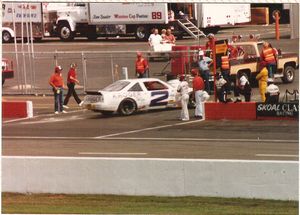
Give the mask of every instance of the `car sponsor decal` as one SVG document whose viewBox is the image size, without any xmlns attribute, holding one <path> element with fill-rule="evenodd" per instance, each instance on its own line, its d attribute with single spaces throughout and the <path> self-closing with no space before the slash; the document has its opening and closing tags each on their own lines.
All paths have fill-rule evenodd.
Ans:
<svg viewBox="0 0 300 215">
<path fill-rule="evenodd" d="M 158 106 L 162 106 L 167 105 L 168 102 L 166 101 L 162 101 L 168 99 L 169 95 L 169 92 L 167 91 L 154 91 L 152 92 L 151 93 L 151 97 L 155 97 L 155 98 L 151 100 L 150 105 L 150 107 Z M 156 96 L 161 95 L 158 97 Z"/>
</svg>

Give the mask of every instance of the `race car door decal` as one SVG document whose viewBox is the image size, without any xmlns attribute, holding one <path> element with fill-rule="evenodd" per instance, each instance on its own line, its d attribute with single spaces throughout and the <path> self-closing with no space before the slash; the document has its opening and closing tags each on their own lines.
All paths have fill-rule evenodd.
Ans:
<svg viewBox="0 0 300 215">
<path fill-rule="evenodd" d="M 155 98 L 151 100 L 150 105 L 150 107 L 160 106 L 164 106 L 168 104 L 168 102 L 167 101 L 163 101 L 163 100 L 167 100 L 169 96 L 169 92 L 167 91 L 152 91 L 151 93 L 151 97 L 155 97 Z M 159 95 L 161 96 L 158 96 Z"/>
</svg>

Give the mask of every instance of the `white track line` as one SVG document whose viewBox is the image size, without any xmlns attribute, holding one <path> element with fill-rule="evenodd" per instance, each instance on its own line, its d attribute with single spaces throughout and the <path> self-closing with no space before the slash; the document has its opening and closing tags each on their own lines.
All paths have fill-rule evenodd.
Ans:
<svg viewBox="0 0 300 215">
<path fill-rule="evenodd" d="M 196 161 L 209 162 L 219 162 L 224 163 L 222 162 L 233 163 L 282 163 L 286 164 L 287 163 L 298 165 L 300 163 L 297 161 L 292 161 L 270 160 L 251 160 L 229 159 L 196 159 L 190 158 L 192 159 L 182 158 L 183 159 L 175 158 L 132 158 L 110 157 L 73 157 L 53 156 L 1 156 L 2 160 L 5 159 L 23 159 L 40 160 L 44 159 L 53 160 L 114 160 L 125 161 L 123 160 L 130 161 L 142 160 L 147 161 L 185 161 L 192 162 Z"/>
<path fill-rule="evenodd" d="M 263 157 L 299 157 L 299 155 L 294 155 L 280 154 L 257 154 L 254 156 Z"/>
<path fill-rule="evenodd" d="M 298 140 L 290 140 L 268 139 L 230 139 L 208 138 L 155 138 L 123 137 L 105 137 L 101 138 L 95 137 L 54 137 L 48 136 L 50 137 L 40 136 L 3 136 L 2 139 L 21 140 L 53 140 L 93 140 L 104 141 L 104 140 L 108 141 L 112 140 L 127 141 L 133 140 L 134 141 L 142 140 L 157 141 L 175 141 L 186 142 L 193 141 L 204 142 L 202 141 L 211 142 L 219 142 L 223 143 L 240 142 L 247 142 L 262 143 L 266 142 L 289 143 L 297 143 L 300 141 Z"/>
<path fill-rule="evenodd" d="M 146 155 L 149 153 L 118 153 L 108 152 L 106 153 L 102 152 L 104 153 L 100 152 L 80 152 L 77 154 L 82 155 Z"/>
<path fill-rule="evenodd" d="M 131 137 L 115 137 L 109 138 L 102 138 L 100 139 L 107 140 L 144 140 L 163 141 L 210 141 L 229 142 L 258 142 L 256 143 L 263 142 L 276 142 L 293 143 L 297 143 L 300 141 L 296 140 L 292 140 L 266 139 L 229 139 L 211 138 L 149 138 Z"/>
<path fill-rule="evenodd" d="M 202 120 L 197 120 L 185 122 L 178 123 L 166 125 L 160 126 L 151 127 L 142 129 L 133 130 L 131 131 L 121 132 L 113 134 L 106 135 L 95 137 L 96 139 L 100 139 L 110 137 L 117 136 L 125 134 L 139 133 L 138 132 L 153 130 L 163 128 L 176 126 L 181 125 L 190 124 L 204 121 L 204 119 L 200 119 Z"/>
<path fill-rule="evenodd" d="M 54 114 L 43 114 L 35 116 L 34 116 L 30 118 L 26 117 L 28 118 L 16 119 L 12 120 L 2 121 L 2 124 L 6 124 L 14 122 L 23 121 L 25 120 L 38 118 L 43 117 L 56 116 L 60 116 L 58 115 L 57 115 L 53 113 Z M 82 110 L 69 111 L 65 114 L 60 114 L 62 115 L 66 115 L 70 113 L 74 113 L 83 111 L 86 109 L 80 109 Z"/>
</svg>

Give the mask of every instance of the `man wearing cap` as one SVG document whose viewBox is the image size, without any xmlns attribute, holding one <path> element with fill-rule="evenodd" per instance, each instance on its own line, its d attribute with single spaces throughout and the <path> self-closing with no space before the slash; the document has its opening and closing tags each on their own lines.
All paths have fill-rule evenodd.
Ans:
<svg viewBox="0 0 300 215">
<path fill-rule="evenodd" d="M 208 49 L 213 50 L 214 42 L 214 38 L 215 38 L 214 34 L 210 33 L 207 35 L 208 41 L 206 43 L 206 49 Z"/>
<path fill-rule="evenodd" d="M 195 113 L 195 117 L 199 119 L 202 119 L 203 117 L 203 104 L 202 102 L 208 99 L 209 96 L 208 95 L 204 90 L 204 82 L 202 78 L 198 75 L 198 70 L 193 68 L 191 72 L 194 77 L 193 82 L 193 90 L 195 97 L 196 104 Z"/>
<path fill-rule="evenodd" d="M 67 112 L 63 110 L 63 92 L 64 84 L 61 72 L 62 71 L 62 67 L 60 66 L 56 66 L 55 69 L 54 74 L 51 75 L 49 82 L 50 85 L 52 86 L 54 94 L 55 110 L 55 114 L 59 114 L 59 112 L 65 113 Z"/>
<path fill-rule="evenodd" d="M 205 82 L 205 91 L 208 93 L 210 93 L 209 77 L 210 73 L 210 68 L 209 68 L 212 64 L 213 62 L 211 58 L 204 56 L 204 52 L 202 50 L 200 51 L 199 52 L 199 58 L 200 56 L 199 63 L 199 68 L 201 72 L 201 75 Z"/>
<path fill-rule="evenodd" d="M 266 89 L 266 103 L 278 103 L 279 99 L 279 96 L 280 92 L 278 86 L 274 84 L 274 80 L 271 78 L 269 78 L 268 81 L 268 87 Z"/>
<path fill-rule="evenodd" d="M 149 77 L 149 68 L 147 60 L 144 59 L 141 52 L 137 52 L 137 59 L 135 63 L 136 71 L 136 76 L 139 78 L 144 78 Z"/>
<path fill-rule="evenodd" d="M 75 100 L 79 106 L 82 106 L 83 102 L 78 96 L 75 89 L 75 84 L 79 84 L 79 80 L 77 79 L 76 68 L 77 70 L 77 65 L 76 63 L 72 63 L 70 66 L 70 67 L 67 78 L 67 83 L 68 91 L 66 96 L 64 100 L 64 105 L 63 105 L 65 109 L 68 109 L 69 107 L 67 105 L 72 94 Z"/>
<path fill-rule="evenodd" d="M 189 119 L 188 105 L 189 97 L 188 91 L 189 89 L 188 83 L 184 80 L 184 76 L 182 75 L 179 80 L 180 80 L 180 84 L 178 85 L 177 92 L 179 92 L 181 96 L 181 105 L 182 107 L 180 119 L 183 121 L 188 121 Z"/>
<path fill-rule="evenodd" d="M 244 96 L 246 102 L 250 102 L 251 98 L 251 89 L 252 91 L 247 75 L 245 73 L 239 74 L 238 72 L 237 77 L 235 92 L 235 96 L 237 96 L 236 102 L 241 101 L 241 99 L 239 97 L 240 94 Z"/>
</svg>

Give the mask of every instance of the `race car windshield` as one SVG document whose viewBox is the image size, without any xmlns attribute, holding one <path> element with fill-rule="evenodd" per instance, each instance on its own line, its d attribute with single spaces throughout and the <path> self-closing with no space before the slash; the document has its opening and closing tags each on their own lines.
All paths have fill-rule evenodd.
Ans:
<svg viewBox="0 0 300 215">
<path fill-rule="evenodd" d="M 130 84 L 130 82 L 126 81 L 118 81 L 104 88 L 103 91 L 107 91 L 111 92 L 120 91 L 126 87 L 126 86 Z"/>
</svg>

